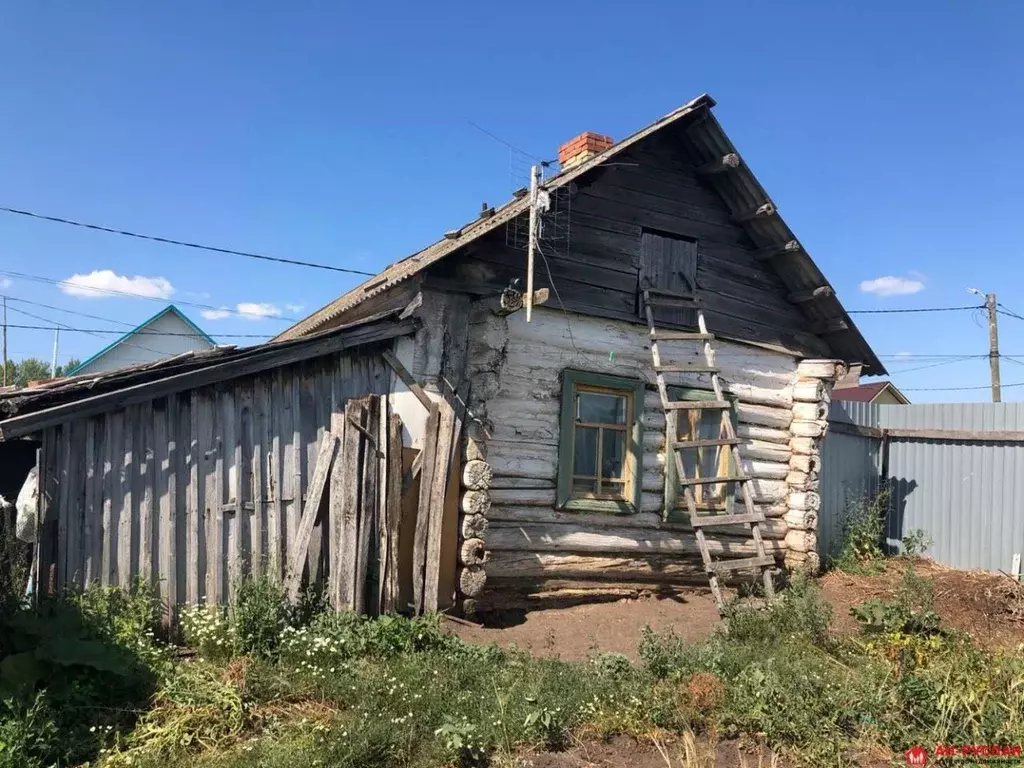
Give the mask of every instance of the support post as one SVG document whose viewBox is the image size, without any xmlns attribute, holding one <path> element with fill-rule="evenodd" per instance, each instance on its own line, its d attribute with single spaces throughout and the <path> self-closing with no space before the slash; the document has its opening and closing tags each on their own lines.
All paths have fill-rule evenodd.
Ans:
<svg viewBox="0 0 1024 768">
<path fill-rule="evenodd" d="M 527 282 L 525 299 L 526 321 L 530 322 L 532 315 L 532 308 L 534 300 L 534 276 L 535 246 L 538 218 L 537 214 L 540 171 L 540 165 L 532 165 L 531 170 L 531 176 L 529 198 L 530 202 L 528 244 Z"/>
<path fill-rule="evenodd" d="M 986 298 L 986 306 L 988 314 L 989 334 L 989 356 L 992 396 L 992 402 L 996 403 L 1001 402 L 1001 392 L 999 358 L 997 320 L 997 302 L 995 293 L 987 293 Z"/>
<path fill-rule="evenodd" d="M 55 328 L 52 362 L 51 367 L 51 377 L 56 378 L 57 361 L 58 357 L 59 333 L 59 328 Z"/>
<path fill-rule="evenodd" d="M 7 361 L 7 298 L 5 294 L 3 298 L 2 327 L 2 363 L 3 367 L 2 380 L 2 384 L 5 388 L 8 384 Z"/>
</svg>

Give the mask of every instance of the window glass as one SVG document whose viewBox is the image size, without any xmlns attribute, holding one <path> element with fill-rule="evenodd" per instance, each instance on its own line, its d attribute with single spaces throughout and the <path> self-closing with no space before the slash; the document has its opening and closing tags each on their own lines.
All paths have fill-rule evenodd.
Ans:
<svg viewBox="0 0 1024 768">
<path fill-rule="evenodd" d="M 624 425 L 626 421 L 627 400 L 626 396 L 585 391 L 578 392 L 577 407 L 577 419 L 584 422 L 595 423 L 619 424 Z"/>
</svg>

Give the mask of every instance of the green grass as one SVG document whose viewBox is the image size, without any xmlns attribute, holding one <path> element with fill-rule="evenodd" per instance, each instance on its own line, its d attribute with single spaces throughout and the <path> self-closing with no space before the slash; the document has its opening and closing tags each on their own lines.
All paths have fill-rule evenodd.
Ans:
<svg viewBox="0 0 1024 768">
<path fill-rule="evenodd" d="M 929 583 L 909 569 L 895 597 L 856 608 L 864 629 L 858 637 L 839 639 L 828 635 L 830 612 L 814 583 L 798 578 L 770 611 L 732 610 L 726 630 L 691 644 L 670 633 L 645 632 L 635 664 L 619 654 L 600 654 L 583 663 L 536 659 L 520 651 L 469 645 L 442 631 L 440 617 L 369 619 L 315 610 L 291 611 L 274 585 L 256 583 L 239 591 L 239 602 L 228 611 L 190 610 L 182 621 L 194 654 L 183 658 L 155 632 L 158 608 L 143 589 L 128 595 L 109 590 L 90 590 L 38 610 L 20 606 L 12 622 L 73 636 L 76 651 L 52 655 L 44 672 L 4 698 L 0 716 L 0 766 L 45 766 L 89 761 L 102 766 L 371 767 L 506 765 L 522 748 L 560 750 L 579 738 L 627 734 L 646 739 L 747 736 L 764 741 L 798 765 L 853 765 L 862 749 L 898 754 L 914 743 L 1017 743 L 1024 740 L 1024 661 L 974 647 L 967 638 L 943 630 L 932 610 Z M 0 679 L 21 650 L 4 644 Z"/>
</svg>

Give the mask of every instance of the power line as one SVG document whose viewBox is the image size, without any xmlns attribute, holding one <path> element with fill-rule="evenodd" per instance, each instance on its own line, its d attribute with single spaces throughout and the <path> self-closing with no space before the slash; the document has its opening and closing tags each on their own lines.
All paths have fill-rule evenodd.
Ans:
<svg viewBox="0 0 1024 768">
<path fill-rule="evenodd" d="M 904 308 L 882 309 L 856 310 L 848 310 L 847 314 L 890 314 L 897 313 L 901 314 L 912 313 L 948 312 L 984 309 L 984 305 L 978 306 L 974 305 L 970 306 L 946 307 L 920 308 Z"/>
<path fill-rule="evenodd" d="M 123 335 L 124 331 L 104 329 L 77 328 L 60 324 L 52 326 L 47 326 L 20 324 L 8 324 L 7 328 L 31 330 L 42 330 L 51 331 L 58 330 L 91 334 L 114 334 Z M 194 337 L 195 333 L 154 331 L 139 330 L 133 333 L 132 336 L 175 337 Z M 218 334 L 218 338 L 251 338 L 266 339 L 273 334 Z M 57 322 L 48 318 L 44 318 L 13 308 L 9 309 L 48 322 Z"/>
<path fill-rule="evenodd" d="M 956 387 L 928 387 L 924 388 L 916 387 L 912 388 L 900 387 L 901 391 L 955 391 L 978 390 L 990 390 L 992 385 L 984 385 L 980 386 Z M 1024 386 L 1024 382 L 1009 384 L 1001 384 L 1001 388 L 1016 387 Z"/>
<path fill-rule="evenodd" d="M 139 239 L 190 248 L 200 250 L 304 267 L 373 277 L 376 273 L 333 266 L 312 262 L 302 261 L 231 249 L 212 246 L 113 228 L 4 206 L 0 206 L 0 211 L 50 222 L 57 223 Z"/>
<path fill-rule="evenodd" d="M 472 121 L 467 119 L 468 124 L 496 141 L 504 145 L 513 151 L 539 162 L 546 162 L 539 158 L 519 148 L 485 128 Z"/>
<path fill-rule="evenodd" d="M 997 309 L 998 313 L 1020 320 L 1024 320 L 1024 316 L 1018 314 L 1009 310 L 1005 306 L 1001 304 L 997 304 L 998 307 L 1002 307 L 1002 309 Z"/>
<path fill-rule="evenodd" d="M 69 286 L 79 289 L 118 296 L 156 301 L 163 303 L 167 302 L 166 298 L 108 288 L 103 288 L 88 286 L 84 287 L 78 284 L 63 280 L 7 270 L 0 270 L 0 274 L 20 279 L 60 286 Z M 174 304 L 219 312 L 227 312 L 233 315 L 253 319 L 254 315 L 225 307 L 180 300 L 175 300 Z M 282 315 L 273 315 L 265 318 L 290 322 L 298 322 L 298 318 L 294 318 Z"/>
<path fill-rule="evenodd" d="M 131 328 L 135 327 L 133 324 L 122 321 L 64 308 L 56 306 L 14 297 L 7 296 L 7 301 L 21 303 L 53 310 L 69 314 L 73 314 L 91 319 L 122 325 Z"/>
<path fill-rule="evenodd" d="M 918 371 L 965 361 L 972 358 L 974 356 L 966 356 L 964 357 L 936 362 L 926 365 L 891 372 L 894 376 L 911 372 Z"/>
<path fill-rule="evenodd" d="M 64 324 L 52 319 L 31 313 L 15 307 L 9 307 L 10 310 L 43 322 L 55 323 L 57 326 L 48 330 L 59 330 L 75 331 L 77 330 L 68 325 Z M 161 355 L 165 353 L 132 342 L 126 339 L 124 343 L 128 346 Z M 81 330 L 85 333 L 94 336 L 99 337 L 102 332 Z M 16 324 L 7 324 L 7 328 L 21 328 Z M 123 334 L 123 331 L 103 331 L 109 333 Z"/>
</svg>

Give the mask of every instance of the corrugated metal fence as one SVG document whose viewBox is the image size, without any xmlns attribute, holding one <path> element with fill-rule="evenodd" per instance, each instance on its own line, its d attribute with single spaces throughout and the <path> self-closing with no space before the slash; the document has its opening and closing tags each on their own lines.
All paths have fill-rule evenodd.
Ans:
<svg viewBox="0 0 1024 768">
<path fill-rule="evenodd" d="M 895 548 L 909 531 L 922 530 L 933 541 L 926 554 L 953 567 L 1010 570 L 1014 554 L 1024 552 L 1024 441 L 1002 434 L 986 440 L 979 432 L 1024 432 L 1024 403 L 968 404 L 874 405 L 834 402 L 829 416 L 832 425 L 822 451 L 820 532 L 819 543 L 823 557 L 835 551 L 840 542 L 843 516 L 851 504 L 877 493 L 884 482 L 892 494 L 885 532 L 889 544 Z M 841 425 L 852 424 L 880 431 L 877 436 L 855 435 Z M 908 430 L 929 430 L 955 433 L 928 437 L 902 434 Z"/>
</svg>

